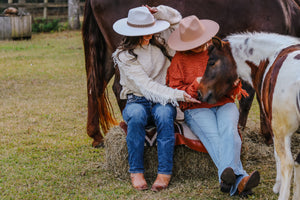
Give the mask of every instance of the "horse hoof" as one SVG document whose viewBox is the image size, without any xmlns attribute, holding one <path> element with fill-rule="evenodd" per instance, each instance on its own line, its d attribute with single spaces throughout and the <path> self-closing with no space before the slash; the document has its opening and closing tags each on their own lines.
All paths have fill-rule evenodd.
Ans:
<svg viewBox="0 0 300 200">
<path fill-rule="evenodd" d="M 276 194 L 278 194 L 280 190 L 280 183 L 278 182 L 277 181 L 273 187 L 273 192 Z"/>
</svg>

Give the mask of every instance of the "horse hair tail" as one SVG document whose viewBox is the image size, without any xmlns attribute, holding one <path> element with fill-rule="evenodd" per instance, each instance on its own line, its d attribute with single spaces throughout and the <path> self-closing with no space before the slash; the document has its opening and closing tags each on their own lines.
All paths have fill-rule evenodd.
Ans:
<svg viewBox="0 0 300 200">
<path fill-rule="evenodd" d="M 109 91 L 105 90 L 108 83 L 105 79 L 105 71 L 106 51 L 107 45 L 105 41 L 104 37 L 98 25 L 94 15 L 90 0 L 86 0 L 85 6 L 83 23 L 82 30 L 82 37 L 84 46 L 85 58 L 85 63 L 87 79 L 87 89 L 89 101 L 93 104 L 93 108 L 98 109 L 92 111 L 89 107 L 89 111 L 88 115 L 93 115 L 90 117 L 88 117 L 87 127 L 88 135 L 92 137 L 94 135 L 89 133 L 89 127 L 91 123 L 94 123 L 93 126 L 99 127 L 99 122 L 102 130 L 105 135 L 112 126 L 118 124 L 113 114 L 112 106 L 108 98 L 108 92 Z"/>
</svg>

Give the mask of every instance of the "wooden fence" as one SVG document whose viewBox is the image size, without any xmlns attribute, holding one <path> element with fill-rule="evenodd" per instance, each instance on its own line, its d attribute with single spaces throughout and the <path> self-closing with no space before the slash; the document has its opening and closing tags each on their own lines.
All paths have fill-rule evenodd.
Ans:
<svg viewBox="0 0 300 200">
<path fill-rule="evenodd" d="M 0 1 L 0 14 L 1 13 L 2 13 L 4 9 L 8 8 L 8 7 L 23 8 L 25 9 L 25 12 L 29 12 L 32 17 L 35 18 L 42 18 L 66 20 L 68 19 L 68 0 L 62 0 L 59 2 L 48 2 L 48 0 L 43 0 L 43 2 L 41 3 L 27 3 L 29 2 L 21 3 L 17 3 L 13 0 L 9 0 L 5 1 L 8 3 L 1 3 L 4 0 Z M 79 4 L 80 6 L 80 15 L 82 15 L 84 10 L 84 0 L 81 0 Z"/>
</svg>

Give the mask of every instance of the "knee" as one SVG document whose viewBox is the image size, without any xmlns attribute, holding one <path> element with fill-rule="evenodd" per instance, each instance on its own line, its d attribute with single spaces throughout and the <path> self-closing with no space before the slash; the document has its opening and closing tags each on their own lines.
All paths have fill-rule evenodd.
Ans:
<svg viewBox="0 0 300 200">
<path fill-rule="evenodd" d="M 226 138 L 225 140 L 229 141 L 233 141 L 229 143 L 233 144 L 235 147 L 239 148 L 237 147 L 241 147 L 242 143 L 241 137 L 240 136 L 237 130 L 233 129 L 232 128 L 229 132 L 229 130 L 226 132 L 222 134 L 224 134 Z"/>
<path fill-rule="evenodd" d="M 145 111 L 143 110 L 135 110 L 133 111 L 132 112 L 130 118 L 131 121 L 137 124 L 145 124 L 146 126 L 147 120 L 147 116 Z"/>
<path fill-rule="evenodd" d="M 176 111 L 174 107 L 170 105 L 166 105 L 164 106 L 160 106 L 156 108 L 153 114 L 153 115 L 155 119 L 155 120 L 163 122 L 164 121 L 171 121 L 169 120 L 173 121 L 176 115 Z"/>
<path fill-rule="evenodd" d="M 123 116 L 124 120 L 128 123 L 142 124 L 146 124 L 147 122 L 147 114 L 145 109 L 141 106 L 137 105 L 138 106 L 129 106 L 125 108 L 123 112 Z"/>
<path fill-rule="evenodd" d="M 238 133 L 234 138 L 234 140 L 235 146 L 240 147 L 241 147 L 242 143 L 241 138 Z"/>
</svg>

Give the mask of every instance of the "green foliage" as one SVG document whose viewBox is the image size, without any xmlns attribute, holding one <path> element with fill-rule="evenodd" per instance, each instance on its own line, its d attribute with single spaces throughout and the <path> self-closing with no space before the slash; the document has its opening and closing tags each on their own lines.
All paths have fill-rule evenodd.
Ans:
<svg viewBox="0 0 300 200">
<path fill-rule="evenodd" d="M 64 31 L 69 29 L 69 27 L 68 22 L 62 22 L 60 23 L 59 24 L 59 29 L 58 30 L 59 32 Z"/>
<path fill-rule="evenodd" d="M 54 32 L 61 31 L 62 24 L 61 26 L 60 21 L 59 19 L 50 19 L 38 18 L 33 20 L 32 28 L 32 32 L 38 33 L 43 32 Z"/>
</svg>

